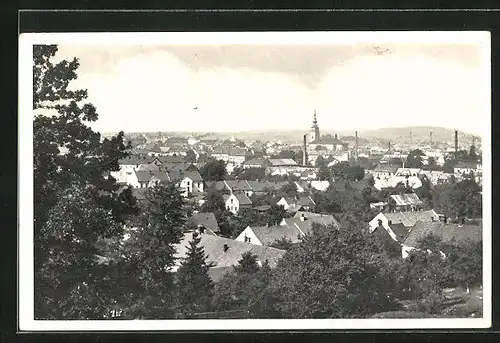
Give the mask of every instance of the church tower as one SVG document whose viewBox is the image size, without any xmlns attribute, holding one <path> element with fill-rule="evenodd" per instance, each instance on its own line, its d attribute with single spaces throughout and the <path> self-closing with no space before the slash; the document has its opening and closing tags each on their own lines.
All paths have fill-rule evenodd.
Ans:
<svg viewBox="0 0 500 343">
<path fill-rule="evenodd" d="M 313 124 L 311 128 L 312 129 L 311 131 L 310 142 L 312 142 L 320 139 L 320 133 L 318 123 L 317 124 L 316 109 L 314 112 Z"/>
</svg>

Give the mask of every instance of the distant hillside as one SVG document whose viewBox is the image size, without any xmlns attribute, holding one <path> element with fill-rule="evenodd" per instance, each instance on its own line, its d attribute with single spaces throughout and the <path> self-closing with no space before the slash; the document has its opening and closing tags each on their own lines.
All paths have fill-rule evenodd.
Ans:
<svg viewBox="0 0 500 343">
<path fill-rule="evenodd" d="M 411 133 L 411 139 L 415 141 L 430 141 L 430 133 L 432 130 L 432 139 L 436 142 L 441 141 L 446 142 L 454 140 L 454 129 L 439 127 L 419 126 L 417 127 L 385 128 L 359 132 L 359 135 L 366 138 L 375 138 L 393 141 L 395 142 L 400 141 L 406 141 L 410 139 L 410 131 Z M 470 133 L 459 131 L 459 141 L 471 141 L 474 136 Z M 476 141 L 479 142 L 479 137 L 476 136 Z"/>
</svg>

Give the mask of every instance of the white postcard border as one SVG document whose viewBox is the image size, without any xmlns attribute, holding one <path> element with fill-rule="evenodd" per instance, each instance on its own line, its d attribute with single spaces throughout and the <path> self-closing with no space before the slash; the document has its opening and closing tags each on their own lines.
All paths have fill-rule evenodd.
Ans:
<svg viewBox="0 0 500 343">
<path fill-rule="evenodd" d="M 484 46 L 484 82 L 491 86 L 491 52 L 490 33 L 485 31 L 459 31 L 357 32 L 230 32 L 108 33 L 29 33 L 20 35 L 19 44 L 19 101 L 18 132 L 19 136 L 18 157 L 18 188 L 19 192 L 18 215 L 18 314 L 20 331 L 106 331 L 237 330 L 284 330 L 387 329 L 446 329 L 487 328 L 491 326 L 492 303 L 491 264 L 491 165 L 491 93 L 484 94 L 484 101 L 488 106 L 489 112 L 484 114 L 483 142 L 483 318 L 449 319 L 266 319 L 255 319 L 229 320 L 225 319 L 197 320 L 92 320 L 85 321 L 34 320 L 33 206 L 33 133 L 32 86 L 33 44 L 87 44 L 91 45 L 150 44 L 262 44 L 336 44 L 375 43 L 379 44 L 396 43 L 479 43 Z"/>
</svg>

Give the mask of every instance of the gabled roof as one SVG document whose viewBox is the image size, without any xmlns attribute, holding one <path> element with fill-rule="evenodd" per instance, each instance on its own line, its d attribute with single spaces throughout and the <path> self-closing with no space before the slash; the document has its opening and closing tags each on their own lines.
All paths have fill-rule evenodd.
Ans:
<svg viewBox="0 0 500 343">
<path fill-rule="evenodd" d="M 257 259 L 263 263 L 267 260 L 271 267 L 275 267 L 280 258 L 284 255 L 286 251 L 270 247 L 256 245 L 218 236 L 202 234 L 200 245 L 203 246 L 205 255 L 207 255 L 207 261 L 215 263 L 214 267 L 219 268 L 235 266 L 242 257 L 242 254 L 249 252 L 257 256 Z M 177 252 L 176 256 L 178 259 L 186 257 L 187 247 L 192 239 L 192 233 L 186 233 L 179 244 L 175 245 Z M 224 245 L 227 245 L 228 249 L 224 252 Z"/>
<path fill-rule="evenodd" d="M 246 149 L 237 147 L 219 147 L 215 149 L 214 149 L 211 155 L 216 154 L 226 154 L 232 156 L 246 156 L 249 154 Z"/>
<path fill-rule="evenodd" d="M 198 212 L 200 213 L 195 213 L 192 215 L 192 219 L 193 219 L 196 225 L 201 225 L 215 232 L 220 232 L 219 226 L 215 216 L 213 212 Z"/>
<path fill-rule="evenodd" d="M 203 182 L 203 180 L 199 172 L 195 170 L 192 171 L 190 170 L 183 172 L 183 178 L 187 177 L 191 179 L 192 181 L 197 182 Z"/>
<path fill-rule="evenodd" d="M 149 182 L 153 177 L 158 179 L 163 182 L 167 182 L 170 180 L 169 175 L 161 171 L 157 170 L 143 170 L 141 171 L 135 171 L 136 176 L 139 182 L 143 183 L 144 182 Z"/>
<path fill-rule="evenodd" d="M 225 201 L 226 203 L 228 199 L 233 195 L 238 201 L 240 206 L 243 205 L 250 205 L 252 204 L 251 200 L 247 197 L 245 193 L 234 193 L 230 195 L 226 194 L 223 195 L 224 202 Z"/>
<path fill-rule="evenodd" d="M 418 221 L 411 229 L 405 240 L 402 243 L 407 246 L 413 247 L 417 246 L 419 241 L 430 233 L 432 233 L 443 238 L 443 241 L 447 242 L 454 239 L 457 241 L 469 240 L 477 242 L 482 241 L 482 225 L 454 224 L 446 224 L 442 222 L 422 222 Z"/>
<path fill-rule="evenodd" d="M 271 188 L 269 186 L 269 182 L 265 181 L 246 181 L 247 183 L 251 188 L 254 192 L 262 192 L 266 190 L 267 188 Z"/>
<path fill-rule="evenodd" d="M 164 164 L 167 163 L 189 163 L 185 156 L 157 156 L 151 161 L 156 160 Z"/>
<path fill-rule="evenodd" d="M 184 162 L 170 162 L 166 163 L 163 163 L 162 166 L 165 170 L 170 171 L 170 170 L 185 171 L 189 169 L 195 170 L 197 169 L 192 163 Z"/>
<path fill-rule="evenodd" d="M 261 226 L 249 227 L 252 231 L 264 246 L 268 246 L 272 244 L 277 240 L 284 238 L 289 240 L 293 243 L 298 243 L 301 233 L 295 225 L 278 225 L 274 226 Z"/>
<path fill-rule="evenodd" d="M 298 165 L 296 161 L 292 159 L 288 158 L 284 158 L 282 159 L 269 159 L 270 164 L 273 166 L 296 166 Z"/>
<path fill-rule="evenodd" d="M 392 225 L 401 223 L 407 227 L 414 226 L 418 221 L 427 222 L 432 222 L 434 217 L 434 221 L 439 221 L 439 217 L 437 213 L 433 210 L 428 210 L 426 211 L 413 211 L 390 213 L 383 213 L 387 220 L 392 222 L 388 225 L 392 228 Z"/>
<path fill-rule="evenodd" d="M 374 170 L 374 172 L 385 172 L 396 173 L 400 167 L 397 165 L 395 165 L 387 163 L 379 163 Z"/>
<path fill-rule="evenodd" d="M 233 192 L 244 191 L 250 191 L 253 189 L 252 188 L 248 182 L 244 180 L 226 180 L 226 183 L 230 188 Z"/>
<path fill-rule="evenodd" d="M 139 164 L 138 168 L 137 166 L 137 171 L 159 171 L 161 168 L 161 166 L 159 166 L 153 163 L 149 163 L 145 164 Z"/>
<path fill-rule="evenodd" d="M 247 161 L 244 162 L 244 165 L 252 165 L 267 166 L 269 163 L 266 159 L 262 158 L 254 158 L 256 159 L 251 159 Z"/>
<path fill-rule="evenodd" d="M 327 136 L 320 136 L 320 138 L 315 140 L 309 144 L 317 144 L 336 145 L 343 145 L 348 144 L 335 137 Z"/>
<path fill-rule="evenodd" d="M 289 225 L 294 225 L 298 227 L 303 233 L 307 235 L 312 233 L 312 228 L 314 222 L 321 225 L 333 225 L 337 228 L 341 227 L 332 215 L 327 215 L 319 214 L 308 212 L 297 212 L 293 218 L 285 218 L 283 221 Z M 301 217 L 305 218 L 303 221 Z"/>
<path fill-rule="evenodd" d="M 421 205 L 424 203 L 418 198 L 417 194 L 413 193 L 410 193 L 406 194 L 400 194 L 392 195 L 390 196 L 392 200 L 394 200 L 397 206 L 404 206 L 417 205 Z"/>
<path fill-rule="evenodd" d="M 397 172 L 396 170 L 396 175 L 408 175 L 417 174 L 421 173 L 422 169 L 420 168 L 398 168 Z"/>
<path fill-rule="evenodd" d="M 286 203 L 290 205 L 311 206 L 315 205 L 315 203 L 311 197 L 309 196 L 299 196 L 298 198 L 290 197 L 282 197 L 285 199 Z"/>
</svg>

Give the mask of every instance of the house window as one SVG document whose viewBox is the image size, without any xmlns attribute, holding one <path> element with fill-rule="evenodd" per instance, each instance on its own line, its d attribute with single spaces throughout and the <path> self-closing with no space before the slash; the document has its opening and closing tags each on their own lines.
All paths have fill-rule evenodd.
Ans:
<svg viewBox="0 0 500 343">
<path fill-rule="evenodd" d="M 127 175 L 132 175 L 132 172 L 126 172 Z"/>
</svg>

